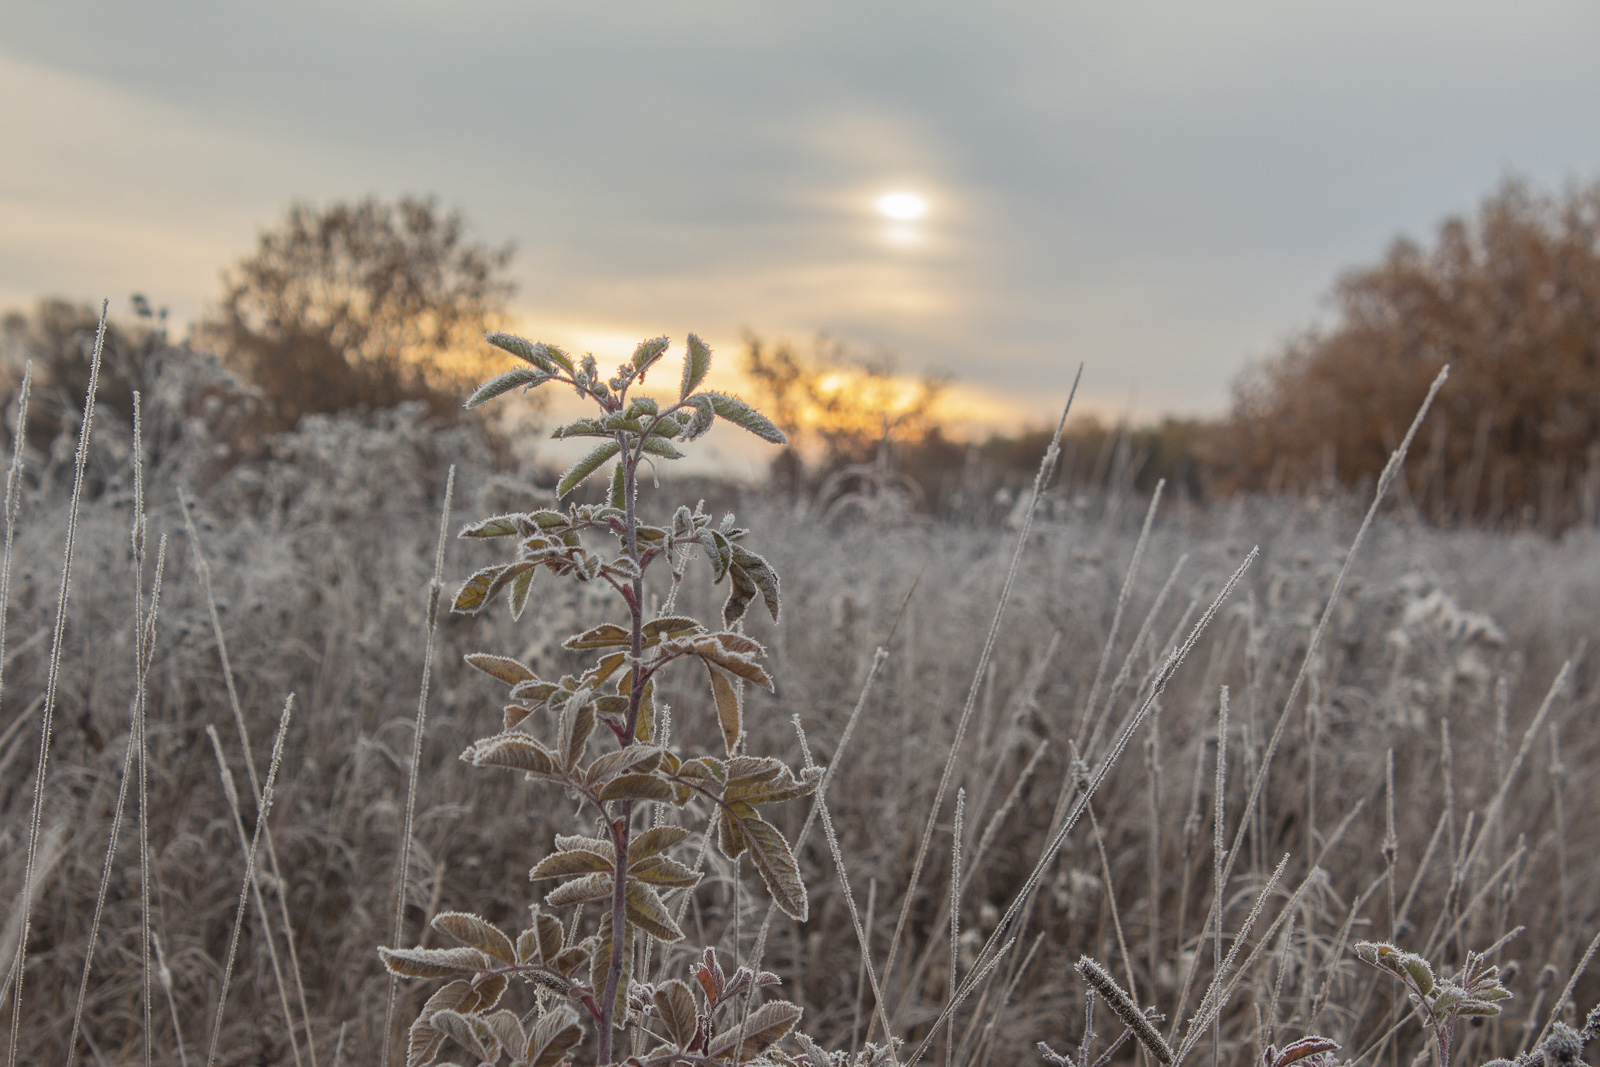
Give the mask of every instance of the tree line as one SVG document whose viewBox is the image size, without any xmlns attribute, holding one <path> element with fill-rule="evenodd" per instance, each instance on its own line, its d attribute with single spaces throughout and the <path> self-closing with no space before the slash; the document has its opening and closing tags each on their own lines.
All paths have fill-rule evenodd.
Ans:
<svg viewBox="0 0 1600 1067">
<path fill-rule="evenodd" d="M 1560 529 L 1600 521 L 1600 183 L 1547 194 L 1508 180 L 1471 215 L 1447 218 L 1428 244 L 1399 238 L 1376 263 L 1349 271 L 1332 287 L 1332 315 L 1239 376 L 1228 411 L 1215 419 L 1170 419 L 1133 428 L 1083 418 L 1070 423 L 1061 479 L 1068 487 L 1150 489 L 1158 479 L 1196 500 L 1260 491 L 1328 494 L 1357 489 L 1375 479 L 1441 366 L 1451 365 L 1451 380 L 1424 428 L 1401 490 L 1404 503 L 1428 520 Z M 241 385 L 232 391 L 212 383 L 192 403 L 198 418 L 226 404 L 235 462 L 309 415 L 421 404 L 434 420 L 460 421 L 462 392 L 495 369 L 482 335 L 509 322 L 511 248 L 473 239 L 462 216 L 427 198 L 370 199 L 321 207 L 297 203 L 223 277 L 222 296 L 182 346 L 168 340 L 164 314 L 135 294 L 132 321 L 117 321 L 108 333 L 100 402 L 131 417 L 132 391 L 150 386 L 154 366 L 178 354 L 214 353 Z M 1025 485 L 1050 430 L 958 440 L 938 414 L 947 378 L 898 374 L 894 359 L 822 337 L 808 348 L 747 333 L 741 356 L 752 388 L 795 442 L 772 462 L 772 483 L 784 492 L 848 494 L 894 486 L 912 507 L 954 512 Z M 75 417 L 88 373 L 84 352 L 98 315 L 88 306 L 56 298 L 0 319 L 0 371 L 14 387 L 24 360 L 33 359 L 41 410 L 29 422 L 30 444 L 45 448 Z"/>
</svg>

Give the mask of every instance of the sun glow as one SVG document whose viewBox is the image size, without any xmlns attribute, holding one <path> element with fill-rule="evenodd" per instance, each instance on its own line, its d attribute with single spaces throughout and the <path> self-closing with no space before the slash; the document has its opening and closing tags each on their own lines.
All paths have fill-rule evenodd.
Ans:
<svg viewBox="0 0 1600 1067">
<path fill-rule="evenodd" d="M 929 205 L 926 198 L 915 193 L 903 191 L 886 193 L 876 201 L 876 210 L 885 217 L 900 222 L 908 222 L 922 219 L 927 215 Z"/>
</svg>

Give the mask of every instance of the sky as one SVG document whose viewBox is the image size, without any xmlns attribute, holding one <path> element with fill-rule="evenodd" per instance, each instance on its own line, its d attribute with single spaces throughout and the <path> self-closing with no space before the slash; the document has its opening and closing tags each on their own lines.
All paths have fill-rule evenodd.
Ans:
<svg viewBox="0 0 1600 1067">
<path fill-rule="evenodd" d="M 292 202 L 434 193 L 488 243 L 516 242 L 514 312 L 525 334 L 619 360 L 643 337 L 699 331 L 733 364 L 743 330 L 805 344 L 822 332 L 862 351 L 892 352 L 906 371 L 947 373 L 973 416 L 1003 428 L 1053 420 L 1081 361 L 1086 408 L 1137 419 L 1224 411 L 1235 376 L 1328 315 L 1327 294 L 1341 272 L 1375 261 L 1399 234 L 1427 239 L 1446 215 L 1468 212 L 1509 176 L 1549 191 L 1600 179 L 1600 9 L 1592 0 L 1393 0 L 1074 3 L 1063 0 L 587 3 L 486 0 L 229 4 L 183 0 L 0 0 L 0 309 L 59 294 L 125 311 L 135 290 L 170 308 L 180 330 L 220 294 L 219 277 Z M 896 222 L 879 212 L 880 198 L 897 191 L 922 198 L 922 218 Z"/>
</svg>

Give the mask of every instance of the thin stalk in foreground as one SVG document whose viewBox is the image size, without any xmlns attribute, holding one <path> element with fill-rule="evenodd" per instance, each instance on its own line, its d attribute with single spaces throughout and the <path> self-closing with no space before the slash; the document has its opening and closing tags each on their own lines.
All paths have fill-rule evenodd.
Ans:
<svg viewBox="0 0 1600 1067">
<path fill-rule="evenodd" d="M 26 363 L 17 401 L 18 411 L 16 430 L 13 439 L 11 460 L 7 476 L 4 508 L 6 529 L 3 559 L 0 563 L 0 608 L 8 607 L 15 528 L 19 500 L 31 384 L 31 372 L 32 364 L 31 360 Z M 0 610 L 0 696 L 3 696 L 7 610 Z"/>
<path fill-rule="evenodd" d="M 138 618 L 143 614 L 142 605 L 135 603 L 136 694 L 130 717 L 130 731 L 110 830 L 105 859 L 87 944 L 83 971 L 74 1011 L 74 1020 L 68 1044 L 68 1067 L 74 1067 L 78 1058 L 77 1037 L 82 1027 L 82 1020 L 99 931 L 113 867 L 127 795 L 138 752 L 138 741 L 145 710 L 146 687 L 165 562 L 166 539 L 164 534 L 159 543 L 157 565 L 147 618 Z M 142 562 L 142 532 L 143 516 L 141 508 L 136 510 L 136 560 Z M 136 580 L 142 568 L 136 563 Z"/>
<path fill-rule="evenodd" d="M 15 979 L 8 1065 L 14 1067 L 17 1059 L 26 962 L 26 948 L 30 930 L 33 898 L 33 876 L 37 855 L 54 711 L 58 692 L 62 646 L 70 585 L 71 569 L 96 395 L 104 345 L 109 300 L 102 305 L 91 362 L 83 416 L 75 462 L 73 487 L 69 512 L 43 716 L 22 889 L 22 921 L 14 968 Z M 6 606 L 0 601 L 0 614 Z"/>
<path fill-rule="evenodd" d="M 417 713 L 413 733 L 412 757 L 408 771 L 407 801 L 401 839 L 396 888 L 396 898 L 393 941 L 397 946 L 402 940 L 404 917 L 405 891 L 414 821 L 416 791 L 432 666 L 434 640 L 437 628 L 438 608 L 442 590 L 442 572 L 455 475 L 454 464 L 449 467 L 436 547 L 434 573 L 429 589 L 424 660 Z M 397 978 L 391 972 L 383 1032 L 384 1044 L 380 1064 L 389 1065 L 393 1038 L 393 1018 L 397 995 Z"/>
<path fill-rule="evenodd" d="M 1448 378 L 1449 368 L 1447 364 L 1436 377 L 1400 445 L 1391 456 L 1380 476 L 1372 502 L 1351 544 L 1319 621 L 1309 640 L 1303 659 L 1258 768 L 1219 883 L 1227 885 L 1258 805 L 1265 782 L 1290 714 L 1304 685 L 1353 564 L 1389 488 L 1398 476 L 1414 439 L 1434 400 Z M 1174 1012 L 1174 1031 L 1183 1014 L 1184 1002 L 1180 1001 Z"/>
<path fill-rule="evenodd" d="M 271 930 L 270 916 L 261 893 L 259 871 L 252 871 L 250 887 L 262 925 L 270 963 L 284 1016 L 288 1041 L 297 1067 L 301 1064 L 299 1044 L 294 1034 L 294 1019 L 289 1002 L 280 959 Z M 219 772 L 241 847 L 248 849 L 249 843 L 244 826 L 237 788 L 232 772 L 227 764 L 220 739 L 214 724 L 208 723 L 206 729 L 218 764 Z"/>
<path fill-rule="evenodd" d="M 1003 934 L 1007 933 L 1034 892 L 1044 872 L 1056 858 L 1065 840 L 1158 698 L 1164 691 L 1172 675 L 1188 655 L 1245 572 L 1260 554 L 1257 546 L 1248 555 L 1221 590 L 1181 646 L 1170 653 L 1157 674 L 1144 703 L 1122 729 L 1108 754 L 1096 768 L 1065 821 L 1052 837 L 1021 888 L 997 924 L 978 955 L 979 963 L 962 987 L 960 998 L 965 999 L 1000 955 L 990 956 Z M 906 1065 L 910 1067 L 920 1059 L 956 1005 L 946 1005 Z"/>
<path fill-rule="evenodd" d="M 1563 1008 L 1570 998 L 1578 981 L 1586 971 L 1600 946 L 1600 932 L 1591 941 L 1579 962 L 1575 967 L 1568 982 L 1555 1002 L 1550 1015 L 1533 1044 L 1533 1048 L 1538 1048 L 1548 1035 L 1550 1028 L 1557 1020 Z"/>
<path fill-rule="evenodd" d="M 231 936 L 206 1063 L 210 1067 L 215 1063 L 238 944 L 249 899 L 249 891 L 255 876 L 255 861 L 261 837 L 268 820 L 273 797 L 273 789 L 282 758 L 284 742 L 291 717 L 294 695 L 290 694 L 285 703 L 274 744 L 268 772 L 257 813 L 254 831 L 246 855 L 245 871 Z"/>
<path fill-rule="evenodd" d="M 244 763 L 253 797 L 259 798 L 261 786 L 248 729 L 244 718 L 212 581 L 211 572 L 189 500 L 180 485 L 177 491 L 196 570 L 206 598 L 209 618 L 217 648 L 225 686 L 244 757 Z M 288 911 L 287 894 L 288 881 L 284 878 L 277 857 L 273 837 L 269 831 L 264 841 L 268 866 L 275 886 L 280 918 L 289 952 L 290 969 L 295 981 L 299 1009 L 305 1029 L 307 1052 L 313 1067 L 317 1064 L 312 1024 L 299 961 L 294 928 Z"/>
<path fill-rule="evenodd" d="M 1027 511 L 1017 537 L 1017 541 L 996 608 L 950 748 L 922 835 L 884 967 L 883 982 L 889 983 L 935 829 L 969 722 L 985 677 L 1023 554 L 1029 539 L 1040 498 L 1054 471 L 1060 452 L 1062 435 L 1082 373 L 1081 363 L 1067 402 L 1055 432 L 1038 468 Z"/>
</svg>

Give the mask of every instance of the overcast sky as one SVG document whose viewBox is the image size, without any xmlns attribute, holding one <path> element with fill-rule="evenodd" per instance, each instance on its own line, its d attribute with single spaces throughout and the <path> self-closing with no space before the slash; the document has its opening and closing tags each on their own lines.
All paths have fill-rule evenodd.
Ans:
<svg viewBox="0 0 1600 1067">
<path fill-rule="evenodd" d="M 0 0 L 0 307 L 23 306 L 48 293 L 126 305 L 136 289 L 187 321 L 219 293 L 218 270 L 247 251 L 290 201 L 431 192 L 466 214 L 483 240 L 516 242 L 517 311 L 529 334 L 621 358 L 641 336 L 700 330 L 731 355 L 742 328 L 804 340 L 819 332 L 897 352 L 904 367 L 943 369 L 1029 418 L 1046 419 L 1082 360 L 1090 404 L 1139 416 L 1220 411 L 1237 372 L 1316 320 L 1338 272 L 1374 260 L 1398 233 L 1428 238 L 1443 215 L 1473 210 L 1503 177 L 1521 175 L 1547 191 L 1600 177 L 1600 5 L 1592 1 L 1262 2 L 673 2 L 229 3 Z M 892 190 L 926 198 L 924 219 L 894 225 L 874 205 Z"/>
</svg>

